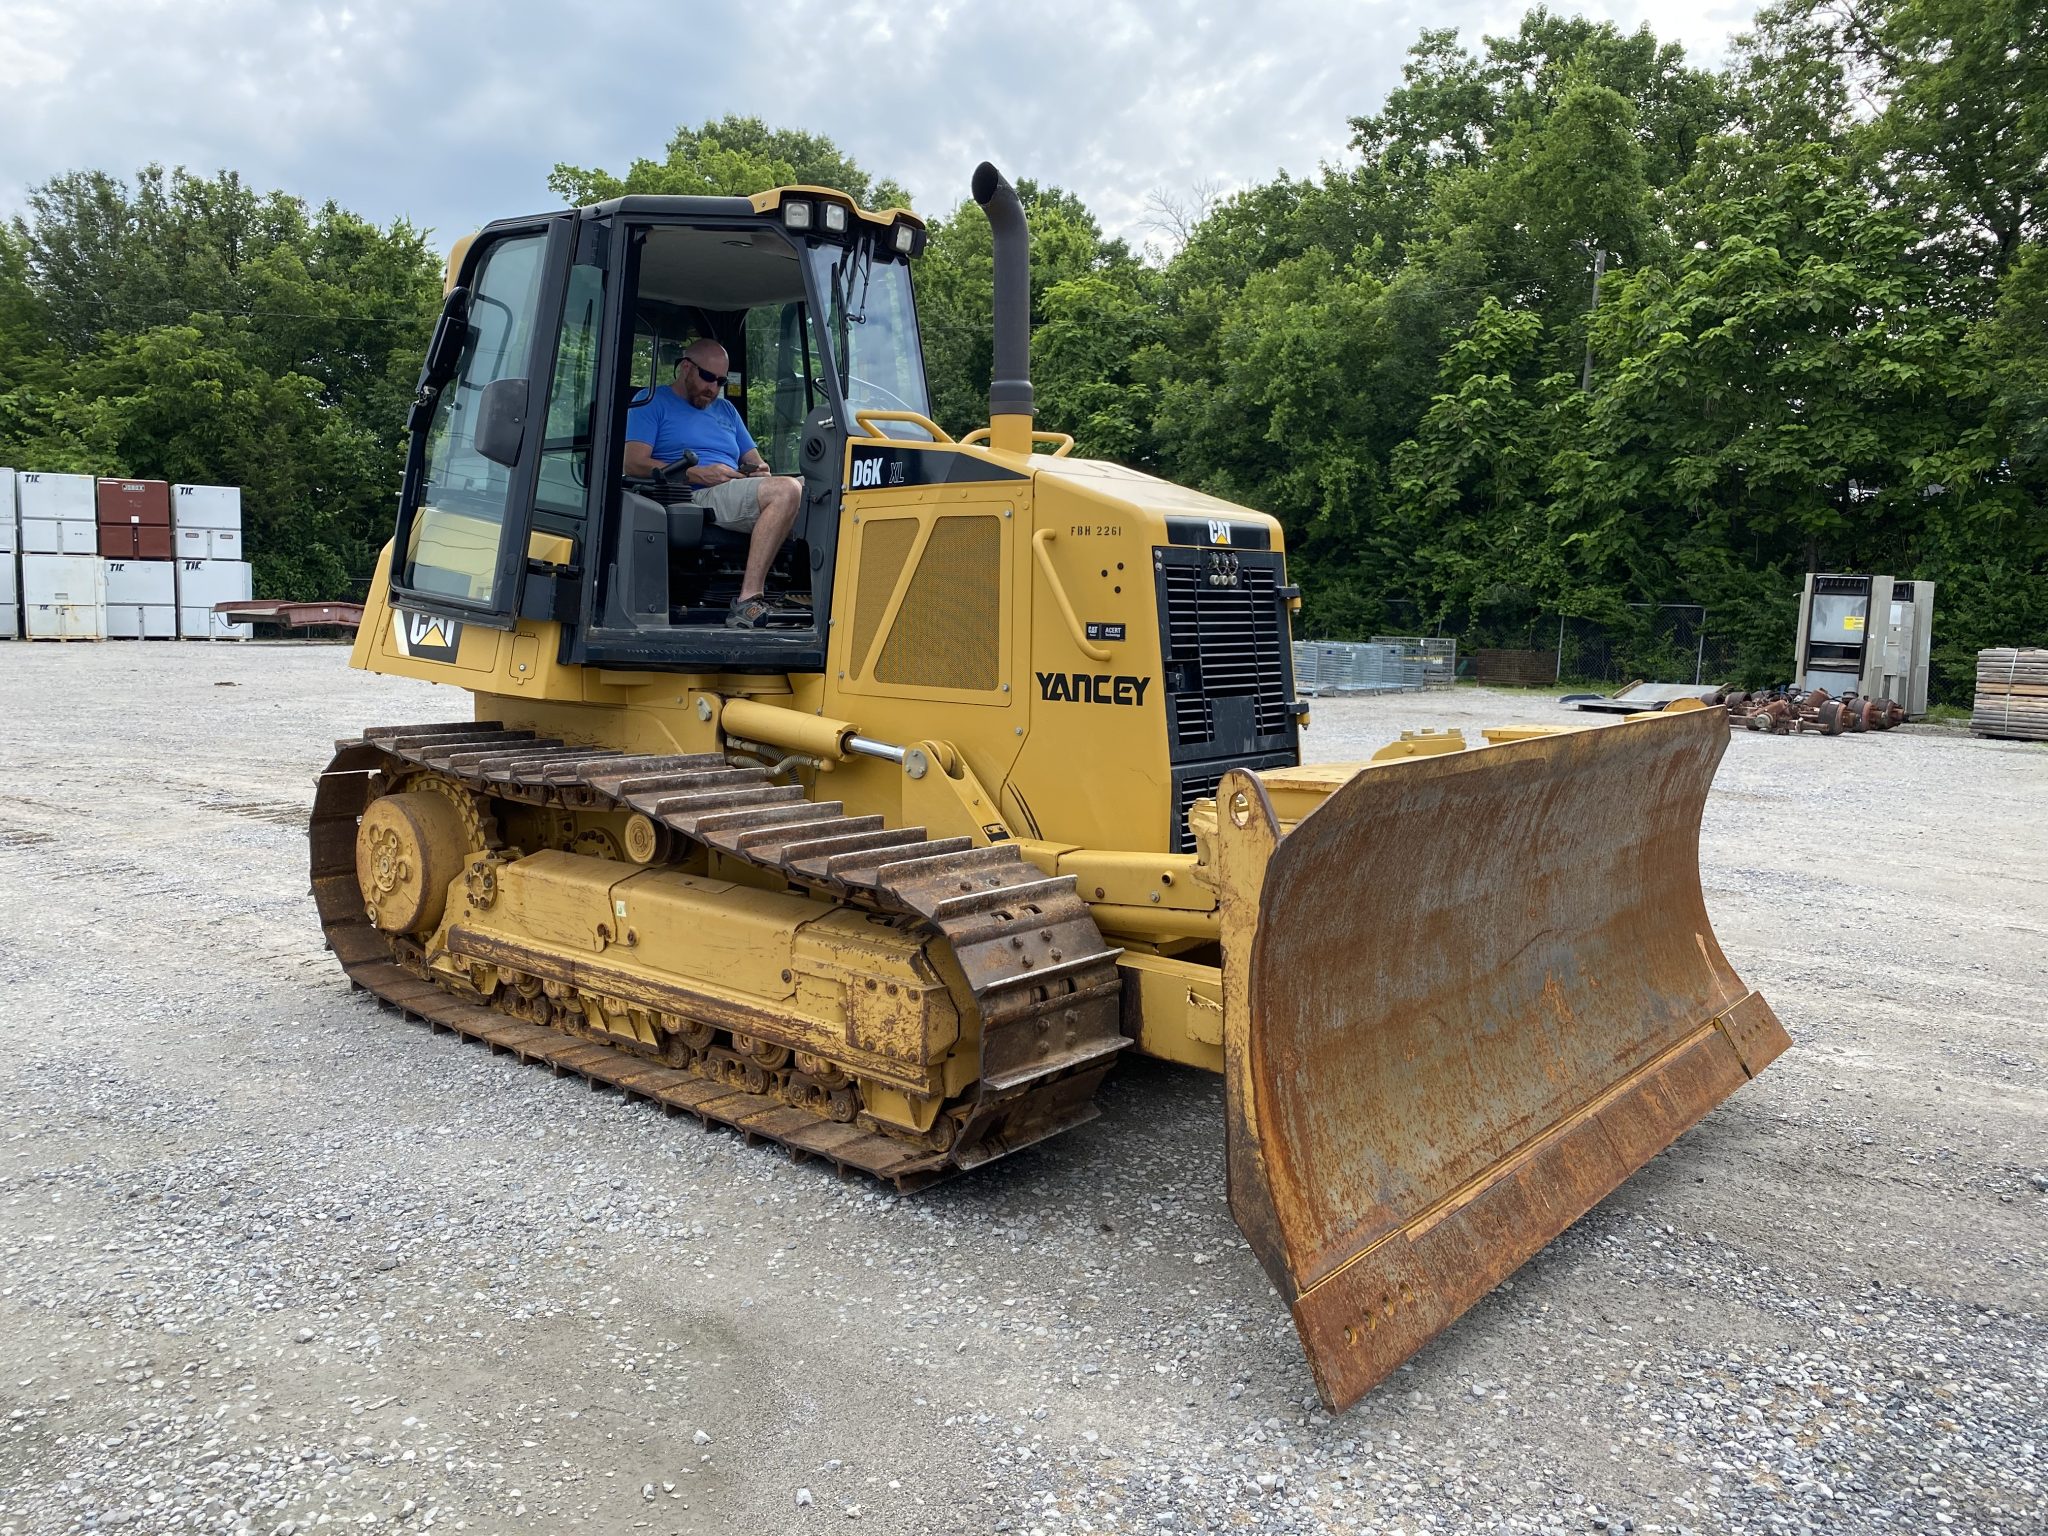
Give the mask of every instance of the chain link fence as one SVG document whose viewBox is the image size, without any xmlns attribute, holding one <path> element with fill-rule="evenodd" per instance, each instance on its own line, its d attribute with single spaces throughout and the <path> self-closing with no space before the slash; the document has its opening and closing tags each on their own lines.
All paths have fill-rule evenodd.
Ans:
<svg viewBox="0 0 2048 1536">
<path fill-rule="evenodd" d="M 1426 641 L 1450 653 L 1457 676 L 1471 680 L 1535 687 L 1558 685 L 1616 687 L 1634 681 L 1707 685 L 1730 680 L 1737 664 L 1738 636 L 1716 629 L 1711 613 L 1699 604 L 1629 604 L 1626 617 L 1609 621 L 1541 614 L 1511 622 L 1473 622 L 1461 636 Z M 1422 646 L 1415 638 L 1374 636 L 1374 642 Z"/>
<path fill-rule="evenodd" d="M 1559 619 L 1556 643 L 1558 680 L 1619 685 L 1633 681 L 1706 685 L 1725 680 L 1735 657 L 1736 636 L 1715 632 L 1707 609 L 1691 604 L 1631 604 L 1629 621 L 1612 625 L 1584 619 Z"/>
</svg>

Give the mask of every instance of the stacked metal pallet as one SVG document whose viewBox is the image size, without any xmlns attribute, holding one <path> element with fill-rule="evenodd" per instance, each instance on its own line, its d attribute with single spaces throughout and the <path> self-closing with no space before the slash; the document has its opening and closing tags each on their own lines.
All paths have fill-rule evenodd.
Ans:
<svg viewBox="0 0 2048 1536">
<path fill-rule="evenodd" d="M 1428 688 L 1448 688 L 1455 684 L 1457 669 L 1457 640 L 1453 637 L 1373 636 L 1371 644 L 1393 646 L 1405 658 L 1417 659 L 1422 663 L 1423 687 Z"/>
<path fill-rule="evenodd" d="M 1404 654 L 1399 646 L 1375 643 L 1335 642 L 1295 642 L 1292 648 L 1297 692 L 1302 695 L 1326 697 L 1421 690 L 1424 685 L 1425 664 L 1419 655 Z"/>
<path fill-rule="evenodd" d="M 1979 651 L 1971 725 L 1978 735 L 2021 740 L 2048 741 L 2048 648 L 1996 648 Z"/>
</svg>

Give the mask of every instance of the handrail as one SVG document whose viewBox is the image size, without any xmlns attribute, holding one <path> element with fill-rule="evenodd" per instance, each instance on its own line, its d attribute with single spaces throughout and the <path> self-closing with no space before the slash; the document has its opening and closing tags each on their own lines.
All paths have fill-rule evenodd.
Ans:
<svg viewBox="0 0 2048 1536">
<path fill-rule="evenodd" d="M 920 426 L 929 432 L 935 442 L 951 443 L 955 440 L 928 417 L 913 411 L 856 408 L 853 413 L 856 425 L 867 430 L 870 438 L 881 440 L 896 441 L 870 427 L 870 422 L 900 421 Z"/>
<path fill-rule="evenodd" d="M 1109 661 L 1109 651 L 1088 640 L 1053 566 L 1047 547 L 1056 536 L 1055 529 L 1040 529 L 1033 536 L 1032 543 L 1037 562 L 1050 587 L 1060 612 L 1077 647 L 1090 658 L 1097 661 Z"/>
<path fill-rule="evenodd" d="M 1059 444 L 1050 457 L 1066 457 L 1076 445 L 1072 434 L 1035 429 L 1030 434 L 1032 443 L 1043 441 L 1054 442 Z M 971 431 L 958 441 L 959 446 L 975 446 L 991 436 L 991 427 L 985 425 Z"/>
</svg>

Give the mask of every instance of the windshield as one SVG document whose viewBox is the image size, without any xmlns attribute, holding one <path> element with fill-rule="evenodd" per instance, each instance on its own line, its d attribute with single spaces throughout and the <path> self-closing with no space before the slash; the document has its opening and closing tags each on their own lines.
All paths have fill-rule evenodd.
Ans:
<svg viewBox="0 0 2048 1536">
<path fill-rule="evenodd" d="M 835 366 L 850 413 L 867 408 L 930 414 L 907 262 L 877 257 L 869 245 L 861 243 L 846 247 L 815 245 L 809 252 L 819 295 L 826 305 L 827 331 L 836 360 Z M 929 435 L 911 423 L 877 422 L 883 435 L 923 440 Z"/>
</svg>

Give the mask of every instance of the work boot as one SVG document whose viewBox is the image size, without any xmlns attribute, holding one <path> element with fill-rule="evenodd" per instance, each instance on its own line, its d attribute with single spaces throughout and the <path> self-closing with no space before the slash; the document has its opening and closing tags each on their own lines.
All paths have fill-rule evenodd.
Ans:
<svg viewBox="0 0 2048 1536">
<path fill-rule="evenodd" d="M 733 598 L 724 621 L 725 627 L 744 630 L 773 627 L 785 627 L 808 622 L 810 616 L 807 608 L 799 608 L 777 603 L 764 593 L 745 598 Z"/>
</svg>

